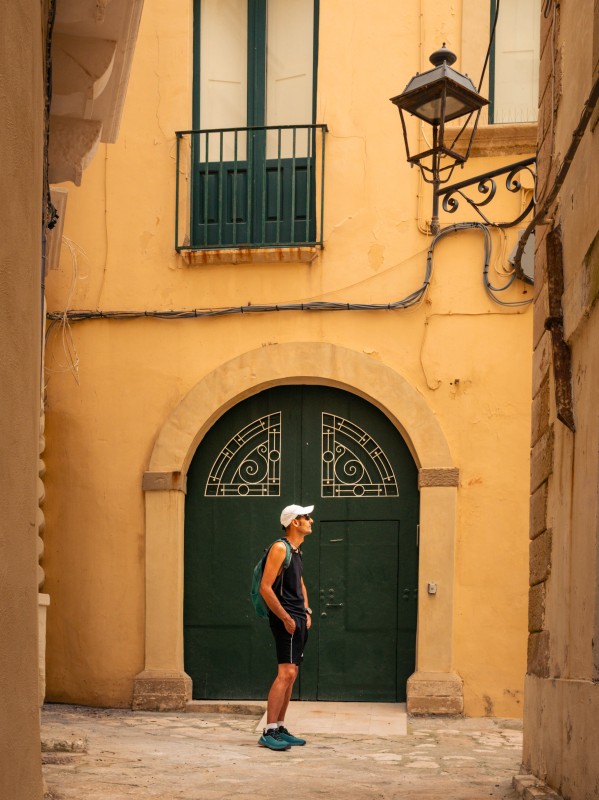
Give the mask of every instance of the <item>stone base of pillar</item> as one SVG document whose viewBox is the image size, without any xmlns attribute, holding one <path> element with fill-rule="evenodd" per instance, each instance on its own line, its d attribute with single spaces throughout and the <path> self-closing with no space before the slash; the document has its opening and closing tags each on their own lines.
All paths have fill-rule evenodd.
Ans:
<svg viewBox="0 0 599 800">
<path fill-rule="evenodd" d="M 458 715 L 463 714 L 464 705 L 463 696 L 463 681 L 457 673 L 433 672 L 416 672 L 407 681 L 407 710 L 409 714 L 418 715 Z"/>
<path fill-rule="evenodd" d="M 157 711 L 171 711 L 184 709 L 192 696 L 192 679 L 184 672 L 160 670 L 147 670 L 138 674 L 134 680 L 132 710 Z"/>
</svg>

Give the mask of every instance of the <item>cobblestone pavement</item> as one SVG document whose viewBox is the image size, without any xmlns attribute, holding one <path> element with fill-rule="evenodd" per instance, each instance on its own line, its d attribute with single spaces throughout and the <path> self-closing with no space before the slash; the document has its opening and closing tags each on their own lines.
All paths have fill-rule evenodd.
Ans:
<svg viewBox="0 0 599 800">
<path fill-rule="evenodd" d="M 127 798 L 146 798 L 153 800 L 247 800 L 259 797 L 269 800 L 290 794 L 295 800 L 319 799 L 436 800 L 447 798 L 454 800 L 516 800 L 519 796 L 511 786 L 512 777 L 520 770 L 522 740 L 521 723 L 513 720 L 452 718 L 409 718 L 407 737 L 378 737 L 358 735 L 312 735 L 307 745 L 278 753 L 257 746 L 256 727 L 259 717 L 225 714 L 156 713 L 95 709 L 74 706 L 48 705 L 42 711 L 42 748 L 48 800 L 119 800 Z"/>
</svg>

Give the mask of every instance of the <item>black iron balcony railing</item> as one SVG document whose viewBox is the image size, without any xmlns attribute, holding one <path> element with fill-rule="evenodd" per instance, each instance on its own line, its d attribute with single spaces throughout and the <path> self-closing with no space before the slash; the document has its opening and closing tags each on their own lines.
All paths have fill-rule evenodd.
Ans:
<svg viewBox="0 0 599 800">
<path fill-rule="evenodd" d="M 326 125 L 270 126 L 184 131 L 177 132 L 176 227 L 176 247 L 177 251 L 209 249 L 322 246 L 322 235 Z"/>
</svg>

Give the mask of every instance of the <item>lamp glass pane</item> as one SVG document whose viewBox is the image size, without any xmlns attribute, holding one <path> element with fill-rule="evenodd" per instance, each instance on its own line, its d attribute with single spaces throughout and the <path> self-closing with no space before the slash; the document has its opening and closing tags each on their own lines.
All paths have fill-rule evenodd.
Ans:
<svg viewBox="0 0 599 800">
<path fill-rule="evenodd" d="M 449 95 L 446 98 L 446 120 L 454 119 L 455 118 L 466 115 L 473 110 L 472 104 L 466 103 L 463 99 Z"/>
<path fill-rule="evenodd" d="M 436 98 L 415 107 L 413 112 L 431 123 L 438 123 L 440 118 L 441 108 L 441 98 Z"/>
<path fill-rule="evenodd" d="M 434 98 L 422 103 L 415 103 L 410 107 L 406 108 L 409 112 L 423 119 L 431 124 L 440 124 L 441 108 L 442 102 L 440 98 Z M 446 121 L 466 115 L 472 110 L 472 106 L 460 98 L 449 95 L 447 95 L 445 105 L 445 117 Z"/>
</svg>

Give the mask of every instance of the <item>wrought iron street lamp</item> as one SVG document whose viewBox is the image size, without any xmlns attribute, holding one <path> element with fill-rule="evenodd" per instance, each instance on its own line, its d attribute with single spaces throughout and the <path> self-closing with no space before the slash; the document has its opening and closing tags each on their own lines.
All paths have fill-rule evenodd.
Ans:
<svg viewBox="0 0 599 800">
<path fill-rule="evenodd" d="M 436 235 L 439 231 L 438 205 L 440 185 L 449 181 L 455 167 L 468 159 L 480 111 L 489 102 L 479 94 L 470 78 L 451 67 L 457 56 L 446 48 L 445 44 L 430 56 L 433 69 L 413 77 L 401 94 L 391 99 L 399 110 L 408 160 L 412 166 L 417 164 L 425 181 L 433 185 L 433 212 L 431 222 L 431 232 Z M 411 154 L 408 139 L 405 116 L 406 112 L 432 126 L 432 145 L 420 153 Z M 465 117 L 465 122 L 460 126 L 447 127 L 446 123 Z M 476 117 L 473 126 L 467 125 L 476 112 Z M 455 152 L 458 145 L 460 152 Z"/>
</svg>

